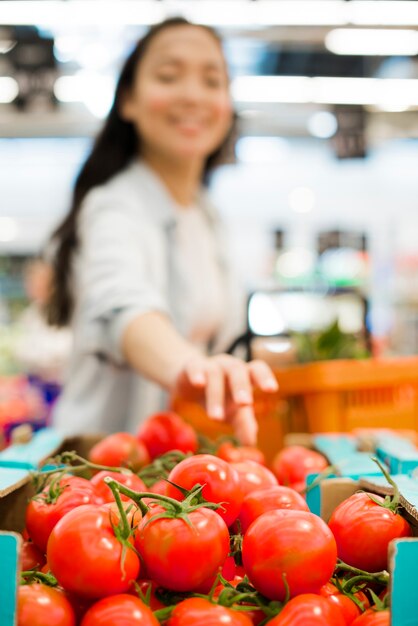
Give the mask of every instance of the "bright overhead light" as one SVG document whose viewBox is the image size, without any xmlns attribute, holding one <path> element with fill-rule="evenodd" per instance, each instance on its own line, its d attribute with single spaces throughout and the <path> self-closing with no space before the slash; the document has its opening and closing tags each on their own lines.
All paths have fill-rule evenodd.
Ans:
<svg viewBox="0 0 418 626">
<path fill-rule="evenodd" d="M 388 79 L 364 78 L 326 77 L 240 76 L 232 82 L 231 88 L 232 96 L 236 102 L 255 103 L 301 103 L 369 105 L 383 108 L 385 102 L 393 102 L 395 97 L 398 106 L 402 103 L 405 108 L 418 105 L 418 79 Z"/>
<path fill-rule="evenodd" d="M 343 55 L 362 55 L 385 56 L 397 55 L 400 56 L 412 56 L 418 54 L 418 31 L 401 29 L 355 29 L 357 28 L 345 29 L 333 29 L 325 36 L 325 44 L 328 50 L 336 54 Z"/>
<path fill-rule="evenodd" d="M 353 0 L 349 2 L 342 0 L 259 0 L 255 2 L 248 0 L 201 0 L 195 3 L 188 0 L 167 0 L 160 2 L 153 0 L 143 0 L 135 2 L 131 0 L 74 0 L 66 2 L 55 0 L 1 0 L 0 5 L 0 24 L 33 25 L 48 27 L 74 27 L 82 25 L 148 25 L 156 23 L 169 16 L 182 15 L 194 21 L 215 26 L 260 28 L 264 26 L 321 25 L 342 26 L 351 24 L 360 25 L 418 25 L 418 7 L 416 2 L 397 0 L 380 0 L 377 8 L 375 0 Z"/>
<path fill-rule="evenodd" d="M 83 102 L 93 115 L 101 119 L 107 115 L 111 107 L 113 101 L 115 85 L 112 77 L 92 73 L 86 71 L 82 71 L 72 76 L 63 76 L 58 78 L 54 85 L 54 94 L 59 101 L 64 103 Z"/>
<path fill-rule="evenodd" d="M 235 148 L 237 158 L 241 163 L 256 164 L 262 164 L 282 162 L 286 155 L 288 150 L 288 142 L 284 139 L 280 137 L 256 136 L 246 136 L 238 139 Z"/>
<path fill-rule="evenodd" d="M 183 15 L 192 21 L 215 26 L 239 27 L 243 26 L 258 27 L 277 25 L 343 25 L 347 23 L 345 2 L 341 0 L 260 0 L 256 3 L 246 0 L 201 0 L 197 3 L 186 0 L 167 0 L 163 3 L 152 0 L 142 0 L 138 2 L 126 0 L 74 0 L 67 2 L 56 0 L 25 0 L 13 1 L 3 0 L 0 4 L 0 24 L 56 26 L 73 26 L 90 24 L 99 25 L 149 25 L 160 21 L 166 17 L 177 15 Z"/>
<path fill-rule="evenodd" d="M 328 111 L 317 111 L 310 116 L 307 123 L 307 128 L 312 136 L 324 139 L 332 137 L 336 132 L 338 127 L 338 123 L 335 115 Z"/>
<path fill-rule="evenodd" d="M 8 242 L 12 241 L 17 238 L 18 232 L 18 225 L 15 219 L 8 217 L 0 217 L 0 242 Z"/>
<path fill-rule="evenodd" d="M 298 213 L 306 213 L 310 212 L 314 208 L 316 200 L 314 191 L 310 188 L 306 187 L 296 187 L 289 193 L 288 200 L 290 208 L 294 211 Z"/>
<path fill-rule="evenodd" d="M 300 103 L 310 102 L 310 78 L 297 76 L 240 76 L 233 80 L 231 86 L 231 91 L 233 99 L 239 102 L 258 102 L 273 103 L 277 102 Z"/>
<path fill-rule="evenodd" d="M 17 96 L 19 92 L 19 89 L 17 81 L 14 78 L 5 76 L 1 77 L 0 75 L 0 103 L 9 103 L 13 101 Z"/>
<path fill-rule="evenodd" d="M 375 0 L 352 0 L 349 7 L 347 24 L 385 26 L 409 26 L 418 25 L 418 2 L 407 0 L 379 0 L 378 5 Z"/>
<path fill-rule="evenodd" d="M 130 0 L 75 0 L 68 2 L 57 0 L 5 0 L 0 3 L 0 24 L 27 25 L 34 25 L 46 27 L 64 27 L 69 28 L 84 25 L 106 25 L 110 26 L 123 25 L 148 25 L 156 23 L 166 18 L 166 11 L 161 5 L 162 3 L 149 0 L 143 0 L 139 2 L 134 2 Z"/>
<path fill-rule="evenodd" d="M 201 0 L 197 2 L 172 2 L 166 0 L 164 4 L 169 8 L 173 5 L 178 8 L 179 12 L 193 21 L 214 26 L 223 26 L 238 27 L 243 25 L 257 27 L 281 25 L 346 25 L 346 9 L 344 1 L 336 0 L 259 0 L 255 3 L 248 0 Z"/>
</svg>

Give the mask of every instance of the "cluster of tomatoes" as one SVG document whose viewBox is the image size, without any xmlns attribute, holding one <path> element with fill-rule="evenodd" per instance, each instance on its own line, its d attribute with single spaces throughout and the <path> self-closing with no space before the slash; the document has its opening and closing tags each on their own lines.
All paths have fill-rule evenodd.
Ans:
<svg viewBox="0 0 418 626">
<path fill-rule="evenodd" d="M 158 626 L 245 626 L 268 624 L 272 626 L 389 626 L 387 553 L 390 540 L 411 534 L 410 526 L 397 512 L 397 500 L 357 492 L 337 507 L 328 524 L 310 512 L 302 493 L 307 473 L 323 471 L 328 463 L 320 454 L 294 445 L 278 453 L 269 469 L 260 450 L 224 442 L 214 450 L 201 452 L 196 432 L 177 415 L 166 413 L 153 416 L 142 426 L 137 436 L 119 433 L 106 437 L 91 450 L 88 462 L 71 452 L 60 456 L 57 467 L 39 473 L 37 494 L 28 504 L 21 560 L 22 580 L 18 596 L 18 626 Z"/>
</svg>

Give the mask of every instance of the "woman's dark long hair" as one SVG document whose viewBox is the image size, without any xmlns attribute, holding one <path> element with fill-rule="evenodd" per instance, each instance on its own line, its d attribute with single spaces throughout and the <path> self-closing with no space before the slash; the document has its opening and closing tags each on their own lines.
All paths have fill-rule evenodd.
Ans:
<svg viewBox="0 0 418 626">
<path fill-rule="evenodd" d="M 102 129 L 96 139 L 90 154 L 79 173 L 75 183 L 70 211 L 50 237 L 54 251 L 53 268 L 53 282 L 50 299 L 46 308 L 46 318 L 51 325 L 64 326 L 70 322 L 74 305 L 74 299 L 71 286 L 71 272 L 73 256 L 78 246 L 78 235 L 77 231 L 78 219 L 83 199 L 92 188 L 103 184 L 125 168 L 135 155 L 140 154 L 140 139 L 132 123 L 124 120 L 120 114 L 121 99 L 133 85 L 138 65 L 141 61 L 151 42 L 157 34 L 166 29 L 178 26 L 191 25 L 185 18 L 170 18 L 152 27 L 138 43 L 124 64 L 117 85 L 113 104 Z M 231 133 L 217 150 L 207 158 L 204 170 L 204 181 L 212 168 L 223 160 L 230 144 Z M 217 35 L 210 27 L 198 26 L 206 29 L 220 42 Z"/>
</svg>

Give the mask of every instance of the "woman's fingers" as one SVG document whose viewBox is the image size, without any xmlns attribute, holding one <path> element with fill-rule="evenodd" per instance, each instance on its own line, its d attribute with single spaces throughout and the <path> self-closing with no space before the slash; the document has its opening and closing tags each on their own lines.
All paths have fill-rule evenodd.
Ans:
<svg viewBox="0 0 418 626">
<path fill-rule="evenodd" d="M 213 357 L 192 358 L 186 365 L 184 371 L 191 386 L 202 393 L 204 402 L 208 416 L 216 420 L 222 420 L 226 418 L 233 424 L 235 434 L 242 443 L 250 445 L 256 443 L 258 426 L 254 413 L 253 402 L 253 386 L 258 386 L 262 391 L 273 392 L 279 388 L 273 373 L 268 365 L 262 361 L 256 360 L 248 363 L 227 355 L 218 355 Z"/>
<path fill-rule="evenodd" d="M 206 369 L 206 409 L 210 418 L 217 420 L 223 420 L 225 417 L 225 405 L 226 401 L 225 392 L 225 377 L 224 372 L 220 366 L 216 363 L 212 362 Z"/>
<path fill-rule="evenodd" d="M 255 360 L 248 363 L 248 368 L 250 372 L 251 379 L 255 385 L 259 387 L 262 391 L 269 392 L 274 392 L 278 390 L 279 386 L 277 381 L 270 367 L 264 361 L 260 360 Z"/>
<path fill-rule="evenodd" d="M 247 363 L 239 359 L 237 359 L 228 355 L 221 355 L 219 360 L 228 384 L 228 389 L 233 402 L 234 403 L 239 406 L 246 405 L 251 405 L 253 402 L 253 389 L 250 374 Z"/>
<path fill-rule="evenodd" d="M 236 436 L 242 445 L 255 445 L 257 441 L 258 424 L 252 406 L 241 406 L 236 409 L 232 419 L 232 423 L 234 430 Z"/>
</svg>

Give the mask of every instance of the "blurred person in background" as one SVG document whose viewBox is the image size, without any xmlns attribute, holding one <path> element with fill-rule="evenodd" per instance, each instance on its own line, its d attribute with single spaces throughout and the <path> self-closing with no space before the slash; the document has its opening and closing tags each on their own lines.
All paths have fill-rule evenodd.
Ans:
<svg viewBox="0 0 418 626">
<path fill-rule="evenodd" d="M 253 410 L 253 386 L 272 393 L 278 388 L 270 368 L 262 361 L 245 362 L 222 352 L 241 331 L 246 307 L 229 268 L 217 213 L 211 205 L 204 187 L 209 173 L 224 155 L 234 122 L 227 69 L 220 40 L 212 30 L 176 17 L 153 27 L 132 52 L 122 69 L 111 111 L 76 181 L 71 211 L 51 237 L 56 248 L 53 288 L 47 311 L 50 323 L 61 325 L 71 322 L 76 343 L 65 388 L 54 413 L 55 426 L 66 433 L 127 430 L 133 432 L 148 415 L 167 407 L 169 395 L 198 399 L 213 419 L 231 421 L 237 435 L 243 443 L 255 443 L 257 427 Z"/>
<path fill-rule="evenodd" d="M 16 322 L 17 338 L 15 346 L 15 357 L 22 370 L 30 377 L 41 384 L 61 385 L 64 379 L 72 347 L 72 333 L 68 327 L 56 328 L 47 324 L 45 320 L 45 307 L 50 296 L 52 280 L 52 266 L 40 257 L 29 261 L 24 270 L 24 287 L 29 303 L 28 307 L 22 311 Z"/>
</svg>

